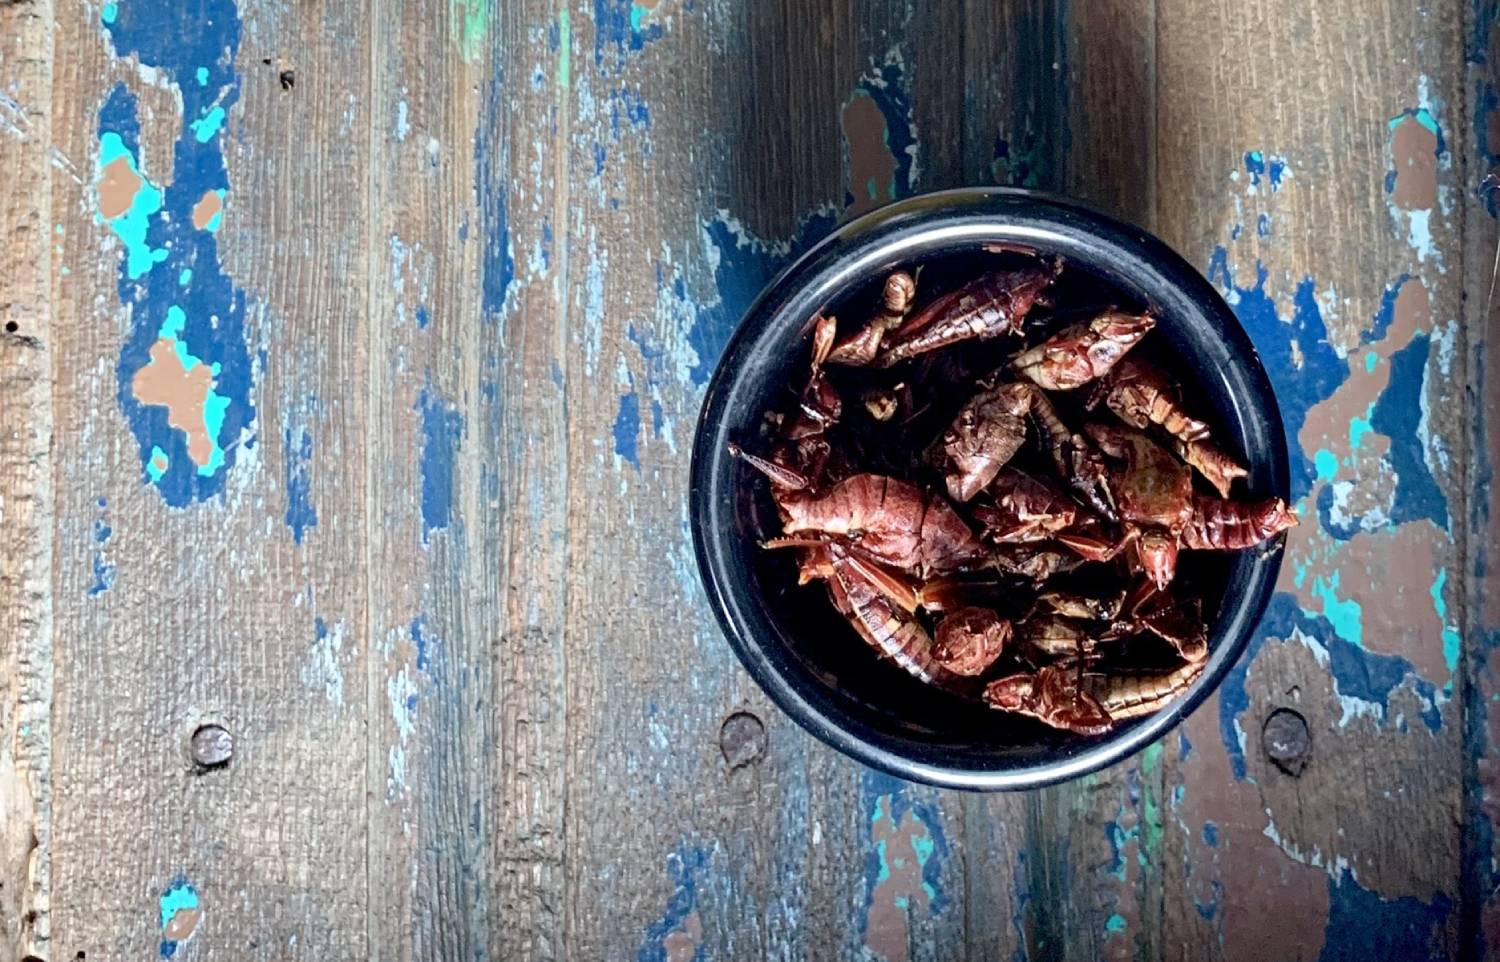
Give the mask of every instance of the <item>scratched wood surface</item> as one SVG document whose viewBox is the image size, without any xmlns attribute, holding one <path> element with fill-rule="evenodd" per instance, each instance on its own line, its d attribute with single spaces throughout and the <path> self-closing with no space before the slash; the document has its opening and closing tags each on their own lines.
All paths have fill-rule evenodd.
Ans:
<svg viewBox="0 0 1500 962">
<path fill-rule="evenodd" d="M 1489 461 L 1500 435 L 1494 210 L 1483 178 L 1500 165 L 1500 35 L 1490 0 L 1117 0 L 954 3 L 517 0 L 0 2 L 0 420 L 0 957 L 41 959 L 1059 958 L 1402 959 L 1478 957 L 1500 942 L 1500 712 L 1500 601 L 1486 559 L 1500 535 Z M 934 791 L 861 768 L 802 733 L 759 694 L 718 635 L 698 587 L 684 515 L 688 449 L 708 374 L 737 317 L 777 268 L 844 218 L 917 190 L 996 182 L 1072 192 L 1157 231 L 1211 277 L 1255 340 L 1282 400 L 1300 512 L 1281 585 L 1246 660 L 1182 729 L 1116 769 L 1044 792 L 986 797 Z M 1312 735 L 1307 768 L 1293 777 L 1266 760 L 1260 726 L 1277 707 L 1299 711 Z M 208 722 L 236 738 L 227 767 L 198 769 L 186 744 Z"/>
</svg>

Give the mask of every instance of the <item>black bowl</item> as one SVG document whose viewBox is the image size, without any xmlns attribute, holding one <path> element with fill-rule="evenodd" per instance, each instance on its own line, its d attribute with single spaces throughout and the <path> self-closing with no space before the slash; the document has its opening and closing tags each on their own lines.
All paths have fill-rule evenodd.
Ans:
<svg viewBox="0 0 1500 962">
<path fill-rule="evenodd" d="M 967 189 L 914 196 L 862 217 L 825 238 L 769 284 L 746 314 L 724 352 L 707 392 L 695 441 L 691 470 L 690 515 L 701 577 L 722 628 L 747 670 L 778 705 L 811 733 L 862 762 L 912 780 L 965 789 L 1006 790 L 1039 786 L 1093 772 L 1129 756 L 1167 732 L 1204 700 L 1239 658 L 1267 603 L 1282 559 L 1281 539 L 1262 549 L 1226 554 L 1191 553 L 1183 558 L 1204 584 L 1211 650 L 1204 672 L 1185 694 L 1158 713 L 1122 725 L 1104 737 L 1084 738 L 993 711 L 924 685 L 874 656 L 832 610 L 823 593 L 795 587 L 789 559 L 758 549 L 757 540 L 776 530 L 765 480 L 727 452 L 730 441 L 756 443 L 767 408 L 785 409 L 788 391 L 805 375 L 807 319 L 896 268 L 983 254 L 982 244 L 1007 243 L 1062 257 L 1126 299 L 1151 307 L 1159 318 L 1154 348 L 1183 384 L 1192 411 L 1213 423 L 1219 441 L 1242 456 L 1251 473 L 1236 497 L 1288 496 L 1288 458 L 1282 422 L 1272 388 L 1251 342 L 1216 291 L 1202 275 L 1156 237 L 1066 199 L 1009 189 Z"/>
</svg>

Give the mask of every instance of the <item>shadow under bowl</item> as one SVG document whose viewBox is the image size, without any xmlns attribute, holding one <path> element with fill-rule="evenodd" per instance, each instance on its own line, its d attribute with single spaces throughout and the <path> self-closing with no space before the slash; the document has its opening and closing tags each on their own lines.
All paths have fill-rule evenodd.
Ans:
<svg viewBox="0 0 1500 962">
<path fill-rule="evenodd" d="M 769 284 L 743 318 L 718 363 L 703 404 L 692 456 L 689 513 L 701 577 L 720 626 L 748 671 L 780 708 L 819 739 L 862 762 L 914 781 L 972 790 L 1009 790 L 1035 787 L 1087 774 L 1124 759 L 1165 734 L 1204 700 L 1238 660 L 1266 607 L 1281 563 L 1283 538 L 1241 553 L 1185 553 L 1210 623 L 1210 653 L 1202 674 L 1188 690 L 1156 714 L 1123 723 L 1103 737 L 1085 738 L 986 708 L 923 684 L 875 656 L 830 607 L 825 592 L 796 587 L 792 559 L 759 549 L 757 541 L 776 530 L 765 479 L 728 453 L 729 442 L 757 439 L 765 410 L 784 408 L 788 392 L 805 377 L 807 319 L 895 270 L 982 254 L 984 245 L 1013 244 L 1063 258 L 1067 265 L 1158 315 L 1153 349 L 1181 383 L 1190 411 L 1214 424 L 1217 440 L 1245 462 L 1250 471 L 1235 498 L 1288 497 L 1288 457 L 1281 417 L 1269 380 L 1248 337 L 1214 288 L 1178 254 L 1146 232 L 1066 199 L 1019 190 L 995 188 L 946 191 L 906 199 L 859 218 L 818 243 Z"/>
</svg>

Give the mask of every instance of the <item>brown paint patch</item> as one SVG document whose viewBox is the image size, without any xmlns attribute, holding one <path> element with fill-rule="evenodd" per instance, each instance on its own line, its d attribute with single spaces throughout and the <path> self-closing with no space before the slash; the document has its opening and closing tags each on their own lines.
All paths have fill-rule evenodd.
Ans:
<svg viewBox="0 0 1500 962">
<path fill-rule="evenodd" d="M 886 120 L 875 101 L 863 91 L 857 91 L 842 111 L 841 123 L 846 143 L 848 171 L 848 190 L 853 199 L 849 213 L 858 214 L 871 210 L 894 197 L 897 160 L 888 148 L 888 130 Z"/>
<path fill-rule="evenodd" d="M 216 190 L 210 190 L 205 192 L 193 208 L 191 214 L 191 220 L 194 228 L 202 230 L 206 228 L 215 216 L 222 211 L 222 200 Z"/>
<path fill-rule="evenodd" d="M 1322 948 L 1329 907 L 1328 877 L 1323 871 L 1289 859 L 1264 833 L 1268 822 L 1257 785 L 1235 780 L 1219 728 L 1219 695 L 1215 695 L 1188 719 L 1186 728 L 1193 748 L 1189 758 L 1179 764 L 1184 786 L 1183 800 L 1177 810 L 1188 830 L 1185 860 L 1192 868 L 1183 885 L 1196 904 L 1215 907 L 1208 920 L 1195 910 L 1187 919 L 1202 930 L 1202 944 L 1222 946 L 1225 958 L 1305 960 L 1315 959 Z M 1217 846 L 1203 840 L 1203 827 L 1211 821 L 1217 830 Z M 1240 721 L 1251 736 L 1253 719 L 1248 712 Z M 1247 737 L 1247 752 L 1253 751 L 1254 737 Z"/>
<path fill-rule="evenodd" d="M 1437 205 L 1437 135 L 1412 116 L 1405 116 L 1391 130 L 1391 146 L 1396 175 L 1391 201 L 1399 208 L 1407 210 L 1429 210 Z"/>
<path fill-rule="evenodd" d="M 124 215 L 131 207 L 138 192 L 143 184 L 143 178 L 132 168 L 129 157 L 121 156 L 111 161 L 102 171 L 98 187 L 99 209 L 104 219 L 111 219 Z"/>
<path fill-rule="evenodd" d="M 699 913 L 695 910 L 683 919 L 680 929 L 674 931 L 665 937 L 663 945 L 667 962 L 691 962 L 702 940 L 703 930 Z"/>
<path fill-rule="evenodd" d="M 204 415 L 205 403 L 212 384 L 212 374 L 209 366 L 200 363 L 187 370 L 175 351 L 175 341 L 170 338 L 159 338 L 151 348 L 148 363 L 137 372 L 132 383 L 133 394 L 142 404 L 166 406 L 168 413 L 168 424 L 187 434 L 187 450 L 190 458 L 200 467 L 209 464 L 213 448 L 213 440 L 208 435 Z"/>
<path fill-rule="evenodd" d="M 1340 586 L 1335 593 L 1341 601 L 1352 597 L 1360 603 L 1361 644 L 1372 652 L 1404 656 L 1424 679 L 1440 683 L 1449 677 L 1442 641 L 1443 624 L 1437 614 L 1430 594 L 1435 572 L 1443 566 L 1438 543 L 1447 541 L 1447 534 L 1427 519 L 1367 533 L 1359 532 L 1346 542 L 1337 542 L 1319 529 L 1313 537 L 1319 542 L 1292 553 L 1294 564 L 1306 564 L 1302 587 L 1284 583 L 1283 588 L 1295 592 L 1300 607 L 1313 612 L 1324 612 L 1324 600 L 1313 588 L 1319 578 L 1326 587 L 1337 573 Z"/>
<path fill-rule="evenodd" d="M 168 921 L 163 931 L 163 939 L 170 941 L 184 941 L 192 935 L 201 919 L 202 913 L 200 909 L 193 909 L 183 908 L 176 911 Z"/>
<path fill-rule="evenodd" d="M 877 801 L 877 815 L 872 824 L 871 843 L 880 854 L 887 874 L 875 887 L 869 904 L 865 944 L 877 956 L 889 962 L 909 962 L 911 949 L 911 924 L 912 912 L 930 912 L 930 901 L 923 884 L 921 863 L 917 855 L 917 839 L 931 840 L 927 826 L 910 810 L 904 813 L 898 824 L 891 818 L 891 796 L 881 796 Z"/>
</svg>

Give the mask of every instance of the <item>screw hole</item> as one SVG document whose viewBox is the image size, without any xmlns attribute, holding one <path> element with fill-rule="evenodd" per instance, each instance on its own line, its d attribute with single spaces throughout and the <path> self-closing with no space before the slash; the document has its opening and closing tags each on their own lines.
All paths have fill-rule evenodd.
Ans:
<svg viewBox="0 0 1500 962">
<path fill-rule="evenodd" d="M 295 84 L 295 76 L 293 70 L 282 70 L 279 75 L 279 82 L 283 91 L 287 91 L 292 90 Z"/>
<path fill-rule="evenodd" d="M 13 320 L 6 322 L 5 327 L 6 332 L 11 333 L 16 333 L 19 329 L 19 323 Z"/>
</svg>

